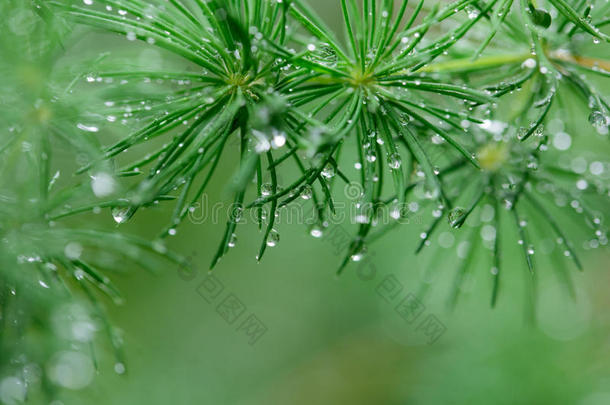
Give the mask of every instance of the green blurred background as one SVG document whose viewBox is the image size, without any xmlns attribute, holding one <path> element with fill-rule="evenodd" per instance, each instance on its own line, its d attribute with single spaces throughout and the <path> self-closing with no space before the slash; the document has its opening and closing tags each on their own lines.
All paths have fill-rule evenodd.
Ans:
<svg viewBox="0 0 610 405">
<path fill-rule="evenodd" d="M 170 240 L 169 247 L 191 258 L 197 273 L 192 279 L 179 268 L 169 267 L 156 274 L 132 270 L 111 276 L 127 299 L 123 306 L 108 305 L 111 321 L 124 330 L 127 371 L 123 376 L 114 372 L 114 358 L 100 345 L 98 375 L 91 386 L 79 392 L 64 392 L 61 396 L 64 404 L 259 404 L 566 404 L 595 405 L 610 404 L 609 279 L 607 254 L 602 251 L 584 253 L 585 273 L 578 273 L 569 266 L 577 287 L 577 297 L 573 301 L 554 274 L 551 262 L 539 265 L 537 322 L 532 322 L 525 296 L 529 281 L 518 249 L 507 251 L 502 291 L 497 309 L 490 309 L 491 277 L 486 264 L 475 267 L 455 310 L 447 310 L 446 299 L 456 262 L 454 254 L 414 256 L 413 250 L 423 226 L 416 221 L 391 233 L 370 248 L 364 264 L 350 265 L 341 277 L 334 275 L 341 258 L 331 238 L 312 239 L 304 225 L 279 225 L 281 240 L 258 265 L 255 259 L 261 236 L 253 224 L 240 228 L 237 245 L 214 271 L 214 278 L 225 287 L 211 303 L 202 296 L 209 265 L 225 226 L 224 221 L 186 222 Z M 121 44 L 125 55 L 144 64 L 165 63 L 161 53 L 144 45 L 132 45 L 109 34 L 87 34 L 69 51 L 74 59 L 101 53 L 100 43 Z M 143 212 L 121 227 L 126 231 L 148 236 L 158 232 L 158 219 L 170 213 L 171 203 Z M 228 160 L 208 192 L 210 204 L 229 201 L 225 186 L 235 167 Z M 415 320 L 407 323 L 396 311 L 397 304 L 410 293 L 419 297 L 424 312 Z M 218 306 L 228 297 L 236 297 L 246 309 L 233 324 L 224 319 Z M 267 329 L 254 343 L 240 325 L 253 314 Z M 445 331 L 432 345 L 420 325 L 432 314 Z M 395 277 L 404 288 L 390 303 L 380 289 L 387 277 Z M 312 1 L 321 15 L 339 17 L 338 1 Z M 75 219 L 87 223 L 95 221 L 110 228 L 115 226 L 108 212 Z M 580 148 L 592 148 L 595 143 L 584 140 Z M 431 220 L 428 212 L 420 218 L 424 225 Z"/>
</svg>

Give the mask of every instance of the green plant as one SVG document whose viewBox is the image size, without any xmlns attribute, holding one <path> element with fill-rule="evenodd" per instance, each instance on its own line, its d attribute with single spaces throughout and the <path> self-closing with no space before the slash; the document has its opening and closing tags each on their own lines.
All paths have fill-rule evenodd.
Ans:
<svg viewBox="0 0 610 405">
<path fill-rule="evenodd" d="M 94 337 L 103 335 L 114 352 L 117 372 L 125 372 L 120 331 L 107 321 L 104 309 L 104 297 L 115 303 L 121 303 L 123 298 L 108 276 L 126 266 L 138 266 L 154 271 L 163 260 L 182 264 L 182 260 L 169 252 L 161 245 L 135 237 L 66 221 L 62 213 L 73 204 L 96 200 L 99 196 L 111 193 L 116 186 L 108 165 L 103 162 L 93 167 L 90 180 L 75 180 L 71 175 L 80 163 L 98 160 L 99 148 L 90 132 L 81 130 L 79 100 L 69 95 L 75 82 L 70 72 L 56 67 L 62 53 L 61 47 L 71 31 L 64 21 L 52 19 L 47 10 L 34 8 L 19 1 L 10 1 L 0 5 L 0 14 L 8 16 L 2 25 L 2 40 L 3 57 L 0 63 L 3 79 L 0 83 L 1 95 L 0 130 L 3 134 L 0 149 L 0 254 L 0 348 L 2 352 L 0 403 L 21 403 L 27 396 L 34 401 L 40 394 L 38 387 L 51 397 L 58 387 L 80 388 L 88 384 L 93 376 L 95 358 Z M 79 365 L 79 375 L 66 374 L 64 368 Z M 95 202 L 89 209 L 98 212 L 101 208 Z M 60 154 L 68 155 L 70 159 L 54 159 Z M 20 44 L 18 49 L 12 47 L 14 43 Z"/>
<path fill-rule="evenodd" d="M 549 12 L 525 3 L 460 1 L 428 8 L 420 1 L 409 14 L 407 3 L 341 1 L 348 42 L 346 48 L 304 2 L 186 2 L 156 3 L 100 1 L 88 6 L 78 2 L 62 9 L 78 20 L 165 48 L 195 65 L 194 71 L 159 72 L 149 71 L 99 72 L 99 77 L 166 79 L 183 80 L 184 88 L 160 91 L 144 100 L 123 92 L 124 99 L 109 101 L 138 119 L 151 117 L 151 123 L 108 148 L 105 158 L 111 158 L 150 138 L 157 137 L 185 122 L 186 127 L 155 153 L 121 171 L 126 175 L 150 162 L 151 170 L 133 187 L 132 209 L 179 189 L 171 229 L 188 215 L 188 207 L 201 197 L 231 134 L 240 132 L 241 166 L 232 187 L 237 207 L 242 207 L 250 179 L 257 180 L 256 199 L 244 207 L 268 211 L 268 223 L 259 254 L 261 258 L 273 229 L 276 210 L 304 194 L 313 196 L 320 225 L 333 205 L 331 189 L 334 174 L 350 183 L 339 157 L 347 142 L 354 142 L 363 207 L 374 207 L 357 216 L 359 231 L 341 267 L 364 246 L 372 231 L 376 210 L 403 205 L 414 184 L 412 174 L 421 173 L 427 199 L 439 202 L 441 211 L 452 212 L 452 202 L 444 195 L 439 167 L 467 164 L 479 169 L 476 153 L 484 153 L 487 141 L 507 143 L 507 158 L 500 155 L 487 166 L 499 166 L 517 157 L 532 161 L 526 167 L 509 170 L 513 174 L 510 201 L 518 201 L 548 142 L 542 127 L 559 92 L 578 92 L 589 101 L 591 123 L 602 133 L 607 131 L 608 107 L 595 85 L 577 71 L 583 70 L 604 75 L 605 62 L 574 53 L 583 40 L 581 30 L 598 42 L 609 38 L 591 20 L 591 7 L 584 8 L 584 19 L 566 2 L 551 2 L 559 15 L 551 27 Z M 277 172 L 292 158 L 303 174 L 278 190 Z M 478 126 L 485 129 L 496 115 L 507 124 L 504 132 L 478 140 L 473 133 Z M 521 105 L 504 118 L 497 104 L 523 88 L 528 95 L 517 100 Z M 226 252 L 239 218 L 230 219 L 213 265 Z M 476 47 L 473 26 L 492 26 L 482 43 Z M 515 136 L 525 143 L 534 134 L 540 139 L 520 148 L 509 146 Z M 393 191 L 388 194 L 382 182 L 386 171 L 392 176 Z M 486 167 L 476 173 L 484 185 L 491 181 Z M 509 33 L 497 45 L 491 41 L 500 28 Z M 434 159 L 430 150 L 437 143 L 444 152 Z M 500 200 L 508 199 L 500 191 L 487 193 Z M 261 183 L 265 174 L 270 172 L 271 184 Z M 461 38 L 465 43 L 457 50 L 455 45 Z M 197 187 L 196 177 L 205 174 Z M 441 35 L 438 30 L 451 24 Z M 163 100 L 165 91 L 173 95 Z M 292 17 L 295 24 L 285 24 Z"/>
<path fill-rule="evenodd" d="M 313 235 L 321 236 L 336 210 L 337 182 L 356 187 L 356 234 L 338 270 L 363 257 L 368 246 L 417 212 L 429 215 L 432 224 L 421 235 L 420 252 L 448 220 L 450 230 L 470 222 L 472 229 L 455 233 L 470 244 L 456 273 L 451 302 L 456 303 L 462 280 L 474 269 L 473 255 L 490 250 L 493 306 L 500 290 L 503 245 L 513 232 L 523 251 L 525 268 L 535 276 L 534 251 L 546 232 L 532 231 L 527 222 L 555 233 L 561 257 L 570 257 L 580 269 L 576 244 L 563 232 L 559 212 L 573 211 L 584 232 L 576 237 L 592 248 L 608 244 L 602 215 L 608 196 L 607 179 L 599 176 L 608 166 L 596 156 L 589 176 L 562 158 L 579 154 L 568 146 L 563 128 L 581 125 L 577 117 L 582 109 L 601 138 L 609 133 L 610 108 L 605 98 L 610 61 L 596 56 L 607 50 L 610 3 L 556 0 L 541 3 L 506 0 L 460 0 L 445 4 L 406 3 L 389 0 L 340 0 L 345 32 L 342 40 L 304 1 L 102 0 L 50 0 L 33 5 L 50 24 L 73 21 L 122 35 L 135 46 L 160 48 L 172 69 L 127 65 L 124 58 L 108 55 L 83 61 L 66 89 L 56 88 L 66 78 L 53 78 L 52 60 L 38 60 L 35 65 L 49 68 L 44 82 L 23 108 L 5 98 L 2 103 L 17 108 L 3 111 L 7 121 L 39 124 L 32 150 L 18 150 L 19 136 L 9 136 L 0 153 L 18 160 L 37 162 L 13 204 L 3 206 L 0 228 L 4 236 L 27 198 L 34 199 L 33 211 L 21 216 L 20 226 L 36 218 L 38 232 L 51 232 L 59 247 L 42 246 L 33 267 L 52 263 L 71 275 L 83 270 L 97 288 L 115 297 L 115 289 L 85 261 L 65 255 L 70 243 L 82 244 L 93 237 L 118 254 L 142 261 L 133 246 L 181 262 L 162 247 L 162 239 L 175 234 L 215 176 L 229 177 L 218 170 L 222 160 L 237 156 L 239 164 L 227 185 L 235 202 L 212 267 L 233 247 L 243 210 L 253 210 L 264 235 L 257 259 L 278 242 L 275 218 L 279 210 L 301 198 L 314 202 Z M 59 230 L 51 223 L 91 210 L 110 209 L 117 224 L 125 223 L 140 210 L 160 203 L 173 204 L 173 213 L 154 240 L 146 242 L 112 233 L 95 233 L 72 226 Z M 76 180 L 47 203 L 55 178 L 48 174 L 49 140 L 54 137 L 65 140 L 72 154 L 86 153 L 75 173 L 92 176 L 94 196 L 90 191 L 91 181 Z M 71 37 L 66 27 L 44 46 L 46 52 L 58 53 L 59 36 Z M 96 135 L 106 131 L 120 133 L 120 138 L 100 147 Z M 18 36 L 40 44 L 34 32 Z M 46 113 L 46 105 L 67 110 L 61 113 Z M 34 118 L 20 114 L 36 105 Z M 6 10 L 32 10 L 12 3 Z M 8 257 L 18 260 L 21 250 L 13 249 Z M 29 234 L 21 229 L 13 235 L 19 240 Z M 79 127 L 86 137 L 68 135 Z M 558 267 L 560 275 L 569 281 L 569 274 Z M 92 97 L 83 103 L 75 95 Z M 508 233 L 506 219 L 515 224 Z M 76 146 L 72 140 L 89 138 Z M 18 245 L 32 246 L 31 239 Z"/>
</svg>

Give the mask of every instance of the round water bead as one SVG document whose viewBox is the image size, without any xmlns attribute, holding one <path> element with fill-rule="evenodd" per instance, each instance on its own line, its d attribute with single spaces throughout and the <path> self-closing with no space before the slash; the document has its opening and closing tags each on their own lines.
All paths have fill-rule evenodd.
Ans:
<svg viewBox="0 0 610 405">
<path fill-rule="evenodd" d="M 402 159 L 399 153 L 393 153 L 388 156 L 388 165 L 391 169 L 396 170 L 400 168 L 402 164 Z"/>
<path fill-rule="evenodd" d="M 449 225 L 455 228 L 459 228 L 463 223 L 465 217 L 467 213 L 465 209 L 460 207 L 456 207 L 450 211 L 448 215 L 448 219 Z"/>
<path fill-rule="evenodd" d="M 278 232 L 274 229 L 272 229 L 269 234 L 267 240 L 266 244 L 270 247 L 276 247 L 280 240 L 280 236 Z"/>
</svg>

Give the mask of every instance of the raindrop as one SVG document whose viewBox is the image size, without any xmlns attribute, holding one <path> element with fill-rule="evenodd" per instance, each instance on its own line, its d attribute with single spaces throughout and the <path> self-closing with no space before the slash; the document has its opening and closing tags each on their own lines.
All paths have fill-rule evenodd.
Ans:
<svg viewBox="0 0 610 405">
<path fill-rule="evenodd" d="M 607 133 L 607 128 L 610 123 L 610 118 L 601 111 L 595 110 L 591 112 L 588 118 L 590 124 L 594 126 L 598 132 L 603 133 Z"/>
<path fill-rule="evenodd" d="M 274 229 L 272 229 L 269 234 L 268 237 L 266 244 L 270 247 L 275 247 L 279 243 L 280 237 L 279 233 Z"/>
<path fill-rule="evenodd" d="M 320 238 L 323 236 L 323 232 L 322 228 L 318 225 L 315 225 L 315 224 L 311 226 L 309 232 L 312 237 L 316 238 Z"/>
<path fill-rule="evenodd" d="M 480 13 L 478 9 L 470 5 L 469 5 L 465 7 L 465 11 L 467 12 L 469 20 L 470 19 L 474 19 L 478 17 Z"/>
<path fill-rule="evenodd" d="M 237 237 L 235 233 L 232 233 L 230 237 L 227 246 L 228 244 L 228 247 L 232 248 L 236 246 L 237 238 Z"/>
<path fill-rule="evenodd" d="M 461 227 L 465 219 L 466 215 L 466 211 L 465 209 L 460 207 L 456 207 L 449 212 L 448 217 L 448 221 L 450 226 L 454 228 L 458 228 Z"/>
<path fill-rule="evenodd" d="M 12 405 L 24 402 L 26 397 L 27 388 L 24 382 L 20 379 L 16 377 L 11 376 L 3 379 L 0 383 L 0 402 L 4 404 L 8 404 Z"/>
<path fill-rule="evenodd" d="M 591 163 L 589 168 L 590 172 L 594 175 L 601 175 L 604 171 L 604 165 L 602 162 L 596 161 Z"/>
<path fill-rule="evenodd" d="M 267 197 L 265 196 L 270 196 L 272 193 L 272 185 L 268 183 L 266 183 L 261 185 L 261 195 Z"/>
<path fill-rule="evenodd" d="M 121 375 L 125 373 L 126 369 L 125 365 L 121 362 L 117 362 L 114 366 L 114 370 L 117 374 Z"/>
<path fill-rule="evenodd" d="M 318 46 L 311 55 L 311 58 L 326 66 L 331 67 L 337 66 L 338 57 L 334 49 L 327 44 L 323 44 Z"/>
<path fill-rule="evenodd" d="M 231 220 L 236 223 L 238 223 L 241 221 L 243 213 L 243 207 L 239 205 L 236 205 L 232 208 L 231 213 Z"/>
<path fill-rule="evenodd" d="M 481 236 L 483 240 L 488 241 L 494 241 L 496 237 L 496 229 L 494 226 L 490 225 L 486 225 L 481 228 Z"/>
<path fill-rule="evenodd" d="M 571 146 L 572 142 L 571 137 L 570 135 L 564 132 L 559 132 L 557 133 L 556 133 L 553 139 L 553 146 L 558 150 L 568 150 Z"/>
<path fill-rule="evenodd" d="M 400 154 L 398 153 L 393 153 L 388 156 L 388 165 L 390 168 L 395 170 L 400 168 L 402 164 L 402 160 Z"/>
<path fill-rule="evenodd" d="M 528 68 L 532 69 L 536 67 L 537 63 L 535 59 L 531 58 L 527 58 L 523 63 L 522 66 Z"/>
<path fill-rule="evenodd" d="M 81 130 L 86 132 L 90 132 L 94 133 L 99 131 L 99 128 L 95 126 L 86 125 L 81 123 L 77 123 L 77 128 Z"/>
<path fill-rule="evenodd" d="M 83 249 L 82 245 L 76 242 L 71 242 L 66 245 L 64 249 L 64 253 L 68 259 L 74 260 L 79 258 L 81 256 Z"/>
<path fill-rule="evenodd" d="M 126 222 L 132 215 L 133 213 L 130 207 L 117 207 L 113 208 L 111 213 L 114 220 L 117 224 L 121 224 Z"/>
<path fill-rule="evenodd" d="M 529 11 L 532 20 L 535 24 L 540 26 L 544 28 L 548 28 L 551 24 L 552 20 L 551 16 L 546 10 L 533 8 L 530 2 Z"/>
<path fill-rule="evenodd" d="M 359 262 L 363 260 L 365 258 L 367 251 L 366 247 L 363 245 L 355 252 L 351 255 L 350 259 L 354 262 Z"/>
<path fill-rule="evenodd" d="M 312 187 L 308 184 L 303 187 L 301 194 L 301 198 L 304 200 L 310 200 L 313 196 L 313 192 Z"/>
<path fill-rule="evenodd" d="M 439 188 L 435 186 L 431 186 L 425 183 L 424 188 L 424 196 L 426 199 L 430 199 L 432 200 L 438 198 L 440 192 Z"/>
<path fill-rule="evenodd" d="M 330 164 L 327 164 L 321 173 L 324 177 L 329 179 L 334 177 L 335 175 L 335 171 L 334 167 Z"/>
<path fill-rule="evenodd" d="M 91 185 L 93 192 L 96 197 L 105 197 L 110 195 L 114 192 L 116 187 L 116 183 L 113 177 L 107 173 L 101 172 L 92 176 Z"/>
<path fill-rule="evenodd" d="M 66 388 L 75 390 L 84 388 L 90 384 L 94 376 L 94 367 L 90 358 L 82 353 L 74 351 L 66 351 L 58 354 L 52 361 L 48 368 L 49 378 L 57 384 Z"/>
<path fill-rule="evenodd" d="M 276 149 L 283 147 L 286 143 L 286 135 L 282 132 L 276 131 L 278 130 L 273 130 L 272 142 L 271 143 L 273 148 Z"/>
<path fill-rule="evenodd" d="M 400 118 L 400 124 L 403 126 L 407 126 L 411 120 L 411 118 L 410 116 L 406 114 L 402 114 Z"/>
</svg>

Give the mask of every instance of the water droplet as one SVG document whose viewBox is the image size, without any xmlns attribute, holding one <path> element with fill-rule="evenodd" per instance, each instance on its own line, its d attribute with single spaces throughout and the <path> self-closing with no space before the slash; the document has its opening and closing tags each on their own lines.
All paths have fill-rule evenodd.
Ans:
<svg viewBox="0 0 610 405">
<path fill-rule="evenodd" d="M 313 191 L 311 186 L 309 185 L 305 185 L 301 193 L 301 198 L 304 200 L 310 200 L 313 196 Z"/>
<path fill-rule="evenodd" d="M 335 169 L 331 164 L 327 164 L 321 173 L 324 177 L 329 179 L 335 176 Z"/>
<path fill-rule="evenodd" d="M 402 159 L 399 153 L 395 152 L 397 153 L 393 153 L 388 156 L 388 165 L 390 168 L 395 170 L 400 168 L 402 164 Z"/>
<path fill-rule="evenodd" d="M 255 144 L 255 151 L 258 153 L 263 153 L 269 151 L 271 148 L 271 144 L 264 133 L 261 132 L 253 129 L 252 134 L 256 137 Z"/>
<path fill-rule="evenodd" d="M 77 269 L 74 271 L 74 275 L 77 280 L 79 280 L 79 281 L 84 279 L 86 274 L 82 269 Z"/>
<path fill-rule="evenodd" d="M 466 210 L 460 207 L 456 207 L 450 211 L 448 215 L 448 219 L 449 225 L 453 227 L 453 228 L 457 228 L 461 227 L 465 219 L 466 214 Z"/>
<path fill-rule="evenodd" d="M 360 224 L 366 224 L 370 223 L 370 219 L 368 214 L 366 211 L 363 213 L 359 213 L 354 216 L 354 222 Z"/>
<path fill-rule="evenodd" d="M 552 20 L 551 16 L 546 10 L 534 8 L 534 6 L 530 3 L 528 12 L 529 12 L 531 19 L 533 23 L 544 28 L 548 28 L 551 24 Z"/>
<path fill-rule="evenodd" d="M 591 125 L 595 127 L 598 132 L 603 133 L 607 133 L 610 122 L 610 118 L 601 111 L 599 110 L 593 110 L 589 116 L 588 119 Z"/>
<path fill-rule="evenodd" d="M 531 69 L 535 68 L 537 64 L 536 60 L 532 58 L 527 58 L 522 64 L 522 66 L 527 68 Z"/>
<path fill-rule="evenodd" d="M 272 193 L 272 185 L 268 183 L 266 183 L 261 185 L 261 195 L 267 197 L 265 196 L 270 196 Z"/>
<path fill-rule="evenodd" d="M 100 198 L 108 196 L 114 193 L 116 187 L 116 183 L 113 177 L 107 173 L 101 172 L 96 174 L 91 177 L 91 185 L 93 192 L 95 196 Z"/>
<path fill-rule="evenodd" d="M 430 185 L 426 183 L 424 186 L 423 190 L 424 198 L 432 200 L 437 199 L 440 194 L 440 191 L 438 187 Z"/>
<path fill-rule="evenodd" d="M 365 258 L 367 251 L 366 247 L 363 245 L 355 252 L 351 255 L 350 259 L 354 262 L 359 262 L 363 260 Z"/>
<path fill-rule="evenodd" d="M 16 377 L 10 376 L 3 379 L 0 383 L 0 403 L 5 404 L 15 404 L 22 403 L 25 401 L 27 390 L 25 383 L 20 379 Z"/>
<path fill-rule="evenodd" d="M 77 128 L 81 130 L 86 132 L 90 132 L 94 133 L 99 131 L 99 128 L 95 126 L 82 124 L 83 123 L 78 123 L 77 126 Z"/>
<path fill-rule="evenodd" d="M 116 207 L 112 209 L 112 216 L 114 220 L 117 224 L 121 224 L 126 222 L 133 214 L 133 210 L 129 207 Z"/>
<path fill-rule="evenodd" d="M 403 215 L 402 208 L 404 207 L 399 204 L 395 204 L 390 210 L 389 214 L 391 218 L 392 218 L 395 220 L 399 220 Z"/>
<path fill-rule="evenodd" d="M 482 227 L 480 233 L 483 240 L 488 241 L 490 242 L 495 240 L 496 236 L 496 229 L 494 226 L 487 224 Z"/>
<path fill-rule="evenodd" d="M 403 126 L 407 126 L 411 121 L 411 117 L 407 114 L 401 114 L 400 119 L 400 124 Z"/>
<path fill-rule="evenodd" d="M 465 7 L 465 11 L 467 12 L 469 20 L 470 19 L 474 19 L 478 17 L 480 13 L 478 9 L 473 6 L 469 5 Z"/>
<path fill-rule="evenodd" d="M 81 389 L 89 385 L 94 377 L 94 367 L 90 358 L 82 353 L 74 351 L 64 351 L 55 356 L 48 369 L 49 378 L 54 382 L 59 385 L 66 388 L 76 390 Z"/>
<path fill-rule="evenodd" d="M 572 142 L 571 137 L 570 135 L 564 132 L 558 132 L 554 135 L 553 140 L 553 146 L 558 150 L 568 150 L 571 146 Z"/>
<path fill-rule="evenodd" d="M 114 370 L 117 374 L 121 375 L 125 373 L 126 369 L 125 365 L 121 362 L 117 362 L 114 366 Z"/>
<path fill-rule="evenodd" d="M 234 205 L 231 210 L 230 217 L 233 222 L 237 223 L 241 221 L 243 214 L 243 207 L 240 205 Z"/>
<path fill-rule="evenodd" d="M 320 238 L 323 236 L 323 232 L 322 228 L 318 225 L 315 225 L 315 224 L 311 226 L 309 232 L 312 237 L 316 238 Z"/>
<path fill-rule="evenodd" d="M 332 67 L 336 66 L 338 59 L 338 57 L 334 49 L 327 44 L 321 44 L 314 50 L 310 56 L 311 59 L 325 66 Z"/>
<path fill-rule="evenodd" d="M 272 135 L 272 139 L 271 143 L 273 148 L 276 149 L 283 147 L 286 143 L 286 136 L 284 132 L 281 132 L 274 129 Z"/>
<path fill-rule="evenodd" d="M 592 174 L 598 176 L 604 173 L 604 165 L 602 162 L 596 161 L 590 164 L 589 170 L 591 173 Z"/>
<path fill-rule="evenodd" d="M 237 238 L 236 234 L 235 233 L 231 233 L 233 234 L 231 235 L 227 245 L 228 245 L 228 247 L 232 248 L 236 246 Z"/>
<path fill-rule="evenodd" d="M 267 242 L 267 246 L 271 247 L 275 247 L 279 243 L 280 237 L 279 233 L 274 229 L 272 229 L 269 234 L 268 237 Z"/>
<path fill-rule="evenodd" d="M 64 253 L 68 259 L 74 260 L 80 258 L 81 255 L 83 251 L 83 249 L 82 245 L 76 242 L 71 242 L 66 245 L 64 249 Z"/>
</svg>

